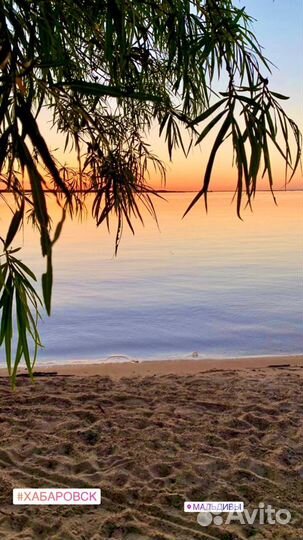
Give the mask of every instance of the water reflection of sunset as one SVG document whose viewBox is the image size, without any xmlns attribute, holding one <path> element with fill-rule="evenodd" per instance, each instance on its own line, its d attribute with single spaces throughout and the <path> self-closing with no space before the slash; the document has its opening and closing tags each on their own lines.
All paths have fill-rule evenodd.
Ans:
<svg viewBox="0 0 303 540">
<path fill-rule="evenodd" d="M 299 230 L 302 222 L 302 196 L 296 192 L 280 192 L 276 194 L 277 204 L 275 206 L 271 193 L 257 193 L 251 210 L 243 204 L 242 221 L 236 216 L 235 202 L 232 202 L 233 193 L 209 193 L 208 198 L 208 214 L 205 210 L 203 199 L 197 203 L 186 217 L 182 219 L 183 214 L 193 197 L 191 193 L 169 194 L 161 193 L 161 198 L 154 196 L 153 201 L 156 206 L 159 228 L 147 211 L 142 206 L 142 213 L 144 220 L 144 228 L 138 220 L 132 221 L 140 239 L 133 236 L 125 222 L 119 258 L 139 241 L 161 241 L 161 237 L 169 237 L 180 236 L 185 242 L 187 238 L 196 239 L 205 239 L 209 245 L 216 237 L 220 237 L 222 242 L 227 237 L 232 238 L 233 234 L 243 238 L 247 235 L 253 234 L 257 236 L 264 231 L 272 232 L 283 237 L 289 229 Z M 111 234 L 109 234 L 105 224 L 97 228 L 95 223 L 91 217 L 92 196 L 87 196 L 86 201 L 86 210 L 83 214 L 82 220 L 77 218 L 73 221 L 67 216 L 62 235 L 58 243 L 58 249 L 64 249 L 69 245 L 75 245 L 89 238 L 92 243 L 102 246 L 102 251 L 106 250 L 111 257 L 112 253 L 116 223 L 114 215 L 111 216 Z M 52 218 L 53 229 L 62 216 L 62 211 L 60 207 L 54 200 L 53 195 L 47 194 L 48 209 Z M 1 229 L 7 227 L 11 218 L 11 212 L 8 206 L 1 201 Z M 29 225 L 24 228 L 22 235 L 26 249 L 28 243 L 34 243 L 36 235 Z M 5 195 L 9 203 L 11 195 Z"/>
<path fill-rule="evenodd" d="M 299 280 L 302 220 L 302 195 L 298 193 L 277 193 L 278 206 L 274 206 L 270 193 L 257 193 L 252 214 L 249 209 L 243 210 L 243 221 L 238 220 L 231 193 L 210 193 L 209 198 L 209 211 L 206 215 L 202 201 L 182 220 L 182 215 L 192 198 L 193 194 L 168 194 L 167 201 L 155 199 L 159 226 L 144 212 L 144 228 L 139 221 L 135 222 L 135 236 L 125 227 L 117 258 L 114 255 L 115 219 L 111 225 L 112 234 L 108 234 L 105 226 L 98 228 L 90 217 L 81 221 L 67 219 L 61 236 L 54 248 L 54 284 L 52 317 L 40 323 L 44 347 L 39 358 L 60 362 L 77 359 L 101 359 L 117 353 L 141 358 L 180 356 L 196 351 L 207 357 L 258 354 L 300 353 L 302 296 Z M 37 273 L 38 285 L 45 265 L 40 253 L 39 236 L 28 224 L 14 241 L 14 247 L 24 246 L 19 256 Z M 9 221 L 9 209 L 1 202 L 1 229 L 5 231 Z M 59 208 L 47 198 L 54 226 L 61 217 Z M 87 200 L 89 217 L 91 200 Z"/>
</svg>

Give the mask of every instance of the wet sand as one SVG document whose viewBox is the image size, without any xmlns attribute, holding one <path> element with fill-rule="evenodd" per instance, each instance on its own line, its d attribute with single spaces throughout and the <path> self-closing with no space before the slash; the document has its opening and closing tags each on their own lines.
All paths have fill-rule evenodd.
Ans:
<svg viewBox="0 0 303 540">
<path fill-rule="evenodd" d="M 113 362 L 109 361 L 91 363 L 87 362 L 80 362 L 61 364 L 40 364 L 36 369 L 41 373 L 55 373 L 59 375 L 90 376 L 98 375 L 103 376 L 108 376 L 114 379 L 120 379 L 126 377 L 130 377 L 173 374 L 176 375 L 189 375 L 211 370 L 249 369 L 275 366 L 296 367 L 303 366 L 303 355 L 291 356 L 252 357 L 233 359 L 197 359 L 187 358 L 175 360 L 133 361 L 122 361 L 123 357 L 116 357 L 117 361 Z M 7 373 L 6 368 L 0 368 L 0 377 L 6 377 Z M 19 373 L 26 373 L 25 369 L 20 369 Z"/>
</svg>

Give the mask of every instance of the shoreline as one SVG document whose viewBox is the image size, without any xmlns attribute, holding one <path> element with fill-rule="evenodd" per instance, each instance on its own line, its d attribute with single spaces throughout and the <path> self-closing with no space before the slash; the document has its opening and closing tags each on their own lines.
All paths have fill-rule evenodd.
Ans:
<svg viewBox="0 0 303 540">
<path fill-rule="evenodd" d="M 114 362 L 104 362 L 53 364 L 49 363 L 46 365 L 41 364 L 36 366 L 35 373 L 40 374 L 45 374 L 49 373 L 53 375 L 64 376 L 103 376 L 118 379 L 133 377 L 141 377 L 159 375 L 194 375 L 201 372 L 214 371 L 236 371 L 244 369 L 252 369 L 275 368 L 279 369 L 297 367 L 303 367 L 303 354 L 299 355 L 248 357 L 233 359 L 190 359 L 162 360 L 136 361 Z M 0 367 L 0 378 L 7 377 L 7 371 L 5 367 Z M 27 373 L 26 369 L 22 367 L 18 372 L 20 376 Z"/>
</svg>

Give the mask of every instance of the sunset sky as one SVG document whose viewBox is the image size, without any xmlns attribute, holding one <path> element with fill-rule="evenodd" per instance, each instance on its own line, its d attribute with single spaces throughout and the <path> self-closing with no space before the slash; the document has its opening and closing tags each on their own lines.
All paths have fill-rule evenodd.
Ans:
<svg viewBox="0 0 303 540">
<path fill-rule="evenodd" d="M 254 26 L 257 38 L 264 48 L 264 53 L 275 65 L 270 80 L 271 89 L 291 97 L 283 103 L 285 110 L 299 125 L 303 130 L 302 109 L 302 83 L 303 61 L 301 53 L 303 32 L 302 31 L 303 15 L 302 0 L 248 0 L 237 2 L 240 7 L 245 6 L 247 12 L 256 19 Z M 200 188 L 212 140 L 211 136 L 205 141 L 203 146 L 197 147 L 192 151 L 186 160 L 181 151 L 175 152 L 173 162 L 169 162 L 165 141 L 158 138 L 156 128 L 150 135 L 149 140 L 155 153 L 167 164 L 167 177 L 166 190 L 196 190 Z M 232 155 L 231 148 L 227 143 L 218 155 L 212 178 L 211 189 L 221 191 L 234 189 L 236 180 L 236 170 L 232 166 Z M 42 114 L 41 125 L 43 132 L 50 142 L 51 148 L 58 149 L 55 153 L 62 162 L 72 166 L 76 166 L 75 156 L 71 154 L 63 154 L 62 150 L 64 138 L 49 130 L 49 118 L 46 112 Z M 275 151 L 273 157 L 273 172 L 275 189 L 284 189 L 284 163 Z M 302 174 L 298 170 L 288 189 L 303 189 Z M 161 188 L 160 180 L 152 173 L 150 183 L 157 188 Z M 264 178 L 259 184 L 259 188 L 267 189 L 268 180 Z M 218 90 L 225 90 L 223 84 Z"/>
<path fill-rule="evenodd" d="M 303 58 L 301 53 L 303 41 L 303 7 L 302 0 L 247 0 L 238 2 L 240 7 L 245 6 L 247 12 L 256 19 L 254 26 L 257 38 L 264 49 L 265 56 L 271 60 L 277 67 L 273 69 L 270 79 L 271 88 L 290 97 L 289 101 L 283 102 L 286 111 L 299 125 L 303 130 L 302 101 L 302 86 Z M 206 145 L 195 149 L 186 160 L 179 151 L 175 156 L 173 163 L 168 164 L 167 189 L 183 189 L 196 190 L 200 188 L 209 148 L 206 139 Z M 218 156 L 217 165 L 214 170 L 212 189 L 219 190 L 234 189 L 236 178 L 236 170 L 231 167 L 232 158 L 230 147 L 226 146 Z M 277 189 L 284 188 L 284 165 L 275 151 L 273 162 L 273 168 L 275 184 Z M 293 179 L 289 189 L 303 188 L 302 176 L 300 170 Z M 164 144 L 157 141 L 155 145 L 157 152 L 163 159 L 167 161 L 167 154 L 164 148 Z M 260 186 L 267 188 L 267 178 Z"/>
</svg>

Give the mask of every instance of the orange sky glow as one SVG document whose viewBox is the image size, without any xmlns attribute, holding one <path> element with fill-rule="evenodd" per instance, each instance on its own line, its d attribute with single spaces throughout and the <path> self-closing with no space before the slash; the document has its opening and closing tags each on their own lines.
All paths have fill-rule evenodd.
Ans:
<svg viewBox="0 0 303 540">
<path fill-rule="evenodd" d="M 151 168 L 148 183 L 154 188 L 181 191 L 196 191 L 201 188 L 204 172 L 212 145 L 213 139 L 211 135 L 205 140 L 204 144 L 194 147 L 186 158 L 180 149 L 174 150 L 172 162 L 169 159 L 165 137 L 159 138 L 156 126 L 146 138 L 155 154 L 164 162 L 166 169 L 166 184 L 161 183 L 160 175 Z M 216 159 L 211 181 L 210 190 L 217 191 L 234 191 L 237 180 L 237 170 L 233 160 L 233 155 L 231 146 L 227 141 L 219 151 Z M 75 152 L 68 149 L 64 154 L 63 150 L 65 140 L 62 134 L 57 134 L 55 130 L 51 128 L 51 120 L 48 112 L 44 111 L 41 116 L 40 124 L 42 132 L 54 154 L 62 164 L 77 168 L 78 166 Z M 285 186 L 285 165 L 279 153 L 273 147 L 272 152 L 272 166 L 275 190 L 282 190 Z M 294 190 L 303 189 L 302 171 L 298 169 L 290 184 L 287 185 L 287 189 Z M 266 174 L 264 178 L 259 178 L 258 189 L 268 189 L 268 179 Z M 300 124 L 300 106 L 296 107 L 297 113 L 293 114 L 293 118 Z"/>
<path fill-rule="evenodd" d="M 272 72 L 269 76 L 271 89 L 290 97 L 290 99 L 282 102 L 285 111 L 298 125 L 303 133 L 302 82 L 303 58 L 300 52 L 302 44 L 302 21 L 303 17 L 302 0 L 294 0 L 290 2 L 263 0 L 239 0 L 240 7 L 245 6 L 247 12 L 255 18 L 254 25 L 254 30 L 264 50 L 265 56 L 273 62 Z M 164 137 L 160 140 L 155 126 L 146 140 L 151 144 L 152 151 L 165 162 L 167 171 L 167 179 L 166 186 L 161 185 L 160 178 L 151 170 L 150 184 L 155 188 L 159 189 L 164 187 L 168 190 L 191 190 L 196 191 L 201 188 L 204 173 L 213 139 L 210 133 L 203 144 L 193 149 L 187 159 L 179 149 L 175 151 L 172 162 L 170 162 Z M 232 166 L 233 159 L 231 145 L 227 141 L 219 150 L 213 171 L 210 189 L 214 191 L 234 190 L 237 182 L 237 168 Z M 55 154 L 61 162 L 77 167 L 77 163 L 74 152 L 63 154 L 64 137 L 57 135 L 54 130 L 50 131 L 50 124 L 48 112 L 43 111 L 41 121 L 42 130 L 52 149 L 58 148 Z M 274 184 L 274 189 L 283 191 L 285 184 L 285 166 L 282 158 L 276 149 L 272 149 L 272 165 Z M 302 170 L 298 169 L 287 189 L 292 190 L 303 189 L 303 181 Z M 258 181 L 258 189 L 268 189 L 268 178 L 266 177 Z M 222 81 L 223 88 L 219 85 L 215 90 L 222 91 L 226 90 Z M 293 142 L 289 140 L 290 146 L 294 147 Z"/>
</svg>

